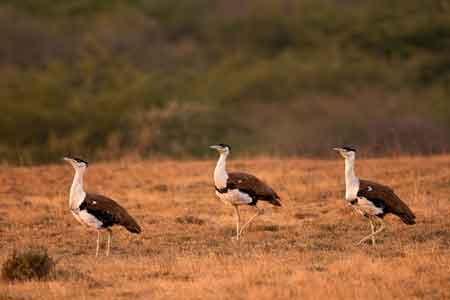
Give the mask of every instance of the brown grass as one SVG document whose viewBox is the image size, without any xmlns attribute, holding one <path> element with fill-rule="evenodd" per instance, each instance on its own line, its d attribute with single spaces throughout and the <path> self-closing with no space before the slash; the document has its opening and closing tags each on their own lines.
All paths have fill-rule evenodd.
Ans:
<svg viewBox="0 0 450 300">
<path fill-rule="evenodd" d="M 369 245 L 355 246 L 355 242 L 369 232 L 370 228 L 366 220 L 352 212 L 343 202 L 343 161 L 296 160 L 262 158 L 254 160 L 231 160 L 228 168 L 245 170 L 256 174 L 272 185 L 282 197 L 284 207 L 279 209 L 264 206 L 266 214 L 257 220 L 239 245 L 233 240 L 235 221 L 233 210 L 215 199 L 211 176 L 215 161 L 173 162 L 138 161 L 94 164 L 89 168 L 86 180 L 86 189 L 108 195 L 117 200 L 137 218 L 143 229 L 141 236 L 131 235 L 120 227 L 114 230 L 112 256 L 94 258 L 96 234 L 77 223 L 68 210 L 68 191 L 73 175 L 70 166 L 56 165 L 27 168 L 3 167 L 0 172 L 0 262 L 4 261 L 13 250 L 33 245 L 43 245 L 58 262 L 55 278 L 45 282 L 35 281 L 10 284 L 0 281 L 0 299 L 262 299 L 369 299 L 416 298 L 439 299 L 450 298 L 450 195 L 450 156 L 438 156 L 430 158 L 410 158 L 359 160 L 356 165 L 359 176 L 392 185 L 397 192 L 416 212 L 418 224 L 408 227 L 394 217 L 387 218 L 388 228 L 379 238 L 376 248 Z M 246 219 L 253 211 L 247 207 L 244 211 Z"/>
</svg>

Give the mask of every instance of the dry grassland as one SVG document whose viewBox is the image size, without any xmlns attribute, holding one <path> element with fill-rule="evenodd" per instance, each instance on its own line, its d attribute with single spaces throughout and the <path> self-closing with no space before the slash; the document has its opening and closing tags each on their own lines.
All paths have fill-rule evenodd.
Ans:
<svg viewBox="0 0 450 300">
<path fill-rule="evenodd" d="M 3 166 L 0 171 L 0 262 L 4 261 L 13 250 L 32 245 L 44 245 L 58 262 L 54 279 L 43 282 L 35 281 L 11 284 L 0 281 L 0 299 L 284 299 L 450 299 L 450 156 L 357 160 L 357 175 L 391 185 L 417 215 L 417 225 L 406 226 L 396 217 L 387 217 L 388 229 L 379 236 L 378 245 L 355 246 L 355 242 L 371 231 L 368 222 L 344 204 L 344 163 L 340 158 L 333 161 L 261 158 L 253 160 L 229 160 L 229 170 L 244 170 L 258 175 L 275 188 L 282 197 L 283 207 L 278 209 L 264 206 L 266 214 L 255 221 L 239 245 L 233 238 L 235 225 L 233 209 L 218 201 L 213 193 L 212 174 L 215 161 L 178 162 L 174 161 L 146 161 L 91 164 L 84 181 L 87 191 L 102 193 L 118 200 L 141 224 L 144 232 L 138 236 L 130 234 L 121 228 L 114 228 L 112 256 L 94 258 L 96 234 L 79 225 L 68 210 L 68 192 L 73 174 L 72 168 L 64 164 L 29 168 Z M 252 208 L 244 208 L 244 215 L 247 219 L 253 212 Z"/>
</svg>

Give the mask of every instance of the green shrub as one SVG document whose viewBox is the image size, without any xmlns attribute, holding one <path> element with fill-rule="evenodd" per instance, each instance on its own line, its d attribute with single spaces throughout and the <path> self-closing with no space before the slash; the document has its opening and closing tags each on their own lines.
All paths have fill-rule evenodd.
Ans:
<svg viewBox="0 0 450 300">
<path fill-rule="evenodd" d="M 41 280 L 49 277 L 53 271 L 55 264 L 52 258 L 48 254 L 46 249 L 42 248 L 31 248 L 19 253 L 15 251 L 12 254 L 3 264 L 1 274 L 3 279 L 9 281 L 20 281 L 37 279 Z"/>
</svg>

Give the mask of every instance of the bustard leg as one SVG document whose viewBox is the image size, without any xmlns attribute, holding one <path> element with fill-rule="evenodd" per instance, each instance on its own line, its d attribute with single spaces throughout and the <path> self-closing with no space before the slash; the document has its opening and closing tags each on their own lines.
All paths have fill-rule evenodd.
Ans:
<svg viewBox="0 0 450 300">
<path fill-rule="evenodd" d="M 374 247 L 376 243 L 375 239 L 375 236 L 373 235 L 375 231 L 375 226 L 371 218 L 369 218 L 369 220 L 371 227 L 372 240 L 372 244 Z"/>
<path fill-rule="evenodd" d="M 100 244 L 100 230 L 97 230 L 97 240 L 96 253 L 96 257 L 98 257 L 99 250 Z"/>
<path fill-rule="evenodd" d="M 380 228 L 376 230 L 376 231 L 369 235 L 365 237 L 360 241 L 356 244 L 359 245 L 364 242 L 370 238 L 374 238 L 374 237 L 385 229 L 385 223 L 382 219 L 378 219 L 381 225 Z"/>
<path fill-rule="evenodd" d="M 243 226 L 240 231 L 239 235 L 241 235 L 247 226 L 249 226 L 252 221 L 258 216 L 263 214 L 264 213 L 263 209 L 260 209 L 255 203 L 255 207 L 257 211 L 256 214 L 251 217 Z"/>
<path fill-rule="evenodd" d="M 236 239 L 239 240 L 240 236 L 240 218 L 239 207 L 236 205 L 234 205 L 235 210 L 236 214 Z"/>
<path fill-rule="evenodd" d="M 109 256 L 111 244 L 112 232 L 113 231 L 109 228 L 107 229 L 108 233 L 108 240 L 107 247 L 106 256 Z"/>
</svg>

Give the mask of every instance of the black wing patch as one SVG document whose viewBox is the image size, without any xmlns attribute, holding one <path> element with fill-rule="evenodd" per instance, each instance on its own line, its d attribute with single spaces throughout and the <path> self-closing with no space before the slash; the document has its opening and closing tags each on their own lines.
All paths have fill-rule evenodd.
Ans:
<svg viewBox="0 0 450 300">
<path fill-rule="evenodd" d="M 81 210 L 85 210 L 96 218 L 101 222 L 102 222 L 102 227 L 104 228 L 113 226 L 115 223 L 114 216 L 112 213 L 97 206 L 96 205 L 96 201 L 89 202 L 85 201 L 83 201 L 79 208 Z"/>
<path fill-rule="evenodd" d="M 376 206 L 378 208 L 382 209 L 384 211 L 386 207 L 386 206 L 383 200 L 381 199 L 368 199 L 368 201 L 371 201 L 375 207 Z"/>
</svg>

